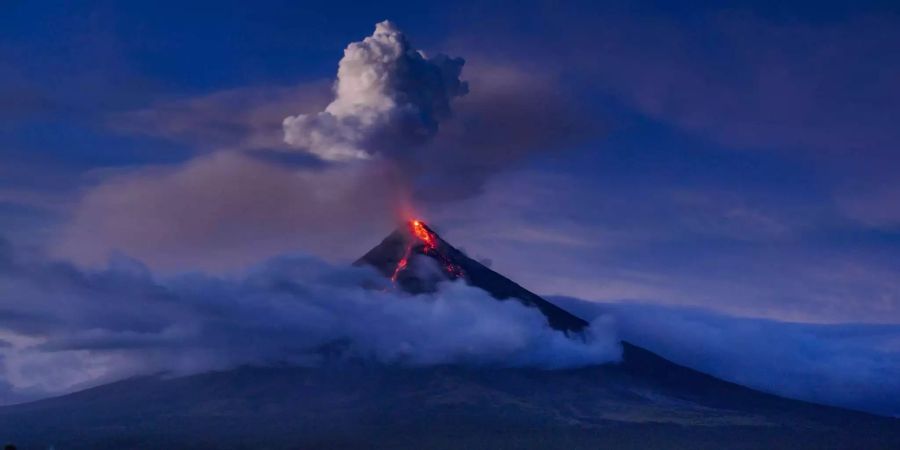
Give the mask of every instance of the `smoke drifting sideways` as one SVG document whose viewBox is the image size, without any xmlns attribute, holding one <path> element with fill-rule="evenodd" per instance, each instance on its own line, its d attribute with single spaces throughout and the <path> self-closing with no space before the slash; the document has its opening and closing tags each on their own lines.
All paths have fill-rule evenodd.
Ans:
<svg viewBox="0 0 900 450">
<path fill-rule="evenodd" d="M 65 262 L 15 257 L 8 247 L 0 249 L 0 311 L 5 319 L 0 326 L 0 401 L 9 402 L 66 392 L 134 375 L 164 372 L 177 375 L 227 369 L 243 365 L 317 365 L 336 361 L 359 360 L 410 366 L 441 364 L 557 368 L 597 364 L 619 359 L 621 350 L 610 319 L 606 317 L 595 319 L 584 341 L 572 339 L 550 328 L 541 312 L 512 301 L 497 301 L 484 292 L 461 283 L 447 282 L 436 294 L 413 297 L 396 291 L 388 280 L 368 269 L 330 265 L 305 255 L 281 256 L 254 267 L 241 276 L 219 277 L 199 273 L 159 279 L 139 262 L 123 256 L 112 258 L 107 268 L 87 272 Z"/>
<path fill-rule="evenodd" d="M 703 309 L 638 303 L 599 303 L 560 297 L 553 301 L 586 319 L 609 315 L 615 318 L 617 331 L 622 339 L 641 346 L 679 363 L 729 381 L 786 397 L 900 417 L 900 325 L 853 323 L 829 324 L 796 323 L 730 316 Z"/>
<path fill-rule="evenodd" d="M 249 264 L 298 248 L 332 261 L 352 260 L 401 220 L 435 211 L 455 212 L 453 202 L 482 194 L 492 176 L 515 168 L 532 156 L 571 149 L 602 132 L 597 114 L 590 114 L 549 66 L 477 56 L 477 50 L 462 50 L 472 57 L 465 65 L 465 81 L 460 79 L 464 60 L 418 52 L 394 25 L 381 22 L 373 35 L 348 46 L 331 93 L 323 81 L 276 89 L 254 86 L 156 104 L 131 114 L 113 117 L 115 129 L 182 143 L 197 153 L 183 163 L 132 167 L 97 174 L 97 182 L 83 188 L 67 209 L 72 214 L 48 242 L 48 253 L 92 267 L 102 267 L 113 250 L 135 256 L 158 272 L 200 270 L 224 273 L 242 270 Z"/>
<path fill-rule="evenodd" d="M 367 159 L 375 155 L 397 157 L 428 141 L 438 130 L 438 121 L 450 114 L 450 101 L 469 92 L 467 83 L 459 79 L 464 60 L 440 54 L 430 58 L 421 51 L 413 49 L 404 34 L 392 22 L 384 21 L 377 24 L 373 35 L 347 46 L 339 65 L 334 99 L 322 112 L 287 117 L 284 121 L 285 140 L 288 144 L 302 148 L 326 160 Z"/>
</svg>

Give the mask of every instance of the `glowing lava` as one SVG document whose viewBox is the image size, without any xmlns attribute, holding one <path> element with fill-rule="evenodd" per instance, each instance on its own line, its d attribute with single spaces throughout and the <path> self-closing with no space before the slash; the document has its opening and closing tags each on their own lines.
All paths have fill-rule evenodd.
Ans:
<svg viewBox="0 0 900 450">
<path fill-rule="evenodd" d="M 443 267 L 445 272 L 453 279 L 463 276 L 462 268 L 451 262 L 449 258 L 439 250 L 436 236 L 428 230 L 422 222 L 418 220 L 412 220 L 407 223 L 412 235 L 416 237 L 421 243 L 422 247 L 422 253 L 438 260 Z M 405 270 L 409 263 L 409 259 L 417 242 L 413 241 L 407 247 L 403 256 L 398 263 L 391 277 L 395 283 L 401 271 Z"/>
<path fill-rule="evenodd" d="M 409 222 L 410 228 L 414 235 L 424 242 L 426 250 L 437 250 L 437 245 L 435 237 L 431 234 L 419 220 L 413 220 Z"/>
<path fill-rule="evenodd" d="M 391 277 L 392 282 L 396 282 L 400 272 L 406 268 L 408 264 L 408 260 L 411 255 L 412 248 L 412 244 L 409 244 L 406 249 L 404 255 L 398 263 Z"/>
</svg>

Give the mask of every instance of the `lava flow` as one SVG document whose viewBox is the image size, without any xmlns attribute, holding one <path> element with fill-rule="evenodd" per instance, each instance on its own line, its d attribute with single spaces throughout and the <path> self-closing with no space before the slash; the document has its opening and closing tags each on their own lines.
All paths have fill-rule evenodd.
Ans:
<svg viewBox="0 0 900 450">
<path fill-rule="evenodd" d="M 426 255 L 431 256 L 439 261 L 448 275 L 452 278 L 457 278 L 463 275 L 462 268 L 451 262 L 449 258 L 439 251 L 437 239 L 434 234 L 429 231 L 421 221 L 417 220 L 410 220 L 407 224 L 411 232 L 422 244 L 422 253 Z M 404 255 L 397 264 L 391 278 L 395 283 L 399 275 L 409 264 L 409 259 L 412 255 L 416 242 L 410 242 L 405 251 Z"/>
<path fill-rule="evenodd" d="M 413 220 L 408 223 L 414 235 L 424 242 L 426 250 L 432 250 L 432 251 L 437 249 L 437 245 L 435 237 L 426 229 L 422 222 L 418 220 Z"/>
</svg>

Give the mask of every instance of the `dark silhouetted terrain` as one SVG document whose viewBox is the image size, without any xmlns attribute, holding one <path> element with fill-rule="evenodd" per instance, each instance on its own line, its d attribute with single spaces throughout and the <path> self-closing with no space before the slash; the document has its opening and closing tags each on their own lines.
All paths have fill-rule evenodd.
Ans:
<svg viewBox="0 0 900 450">
<path fill-rule="evenodd" d="M 181 448 L 204 449 L 394 448 L 417 449 L 526 449 L 531 448 L 614 449 L 900 449 L 900 420 L 781 398 L 729 383 L 671 362 L 637 346 L 623 342 L 622 362 L 567 370 L 457 366 L 451 365 L 412 368 L 360 362 L 333 362 L 317 368 L 246 368 L 177 378 L 154 376 L 134 378 L 60 397 L 0 409 L 0 439 L 17 443 L 21 449 L 142 449 Z M 428 292 L 445 278 L 461 278 L 501 299 L 515 299 L 544 312 L 553 328 L 576 334 L 588 323 L 460 253 L 423 225 L 428 237 L 424 239 L 401 227 L 358 262 L 372 265 L 411 293 Z M 410 259 L 414 255 L 430 257 L 439 270 L 428 272 Z"/>
<path fill-rule="evenodd" d="M 549 323 L 553 328 L 568 332 L 581 330 L 588 325 L 586 321 L 553 304 L 467 256 L 445 241 L 426 225 L 418 220 L 399 227 L 379 244 L 358 260 L 357 264 L 370 265 L 389 278 L 394 276 L 398 285 L 403 289 L 412 293 L 430 292 L 436 289 L 436 284 L 448 278 L 461 278 L 470 285 L 483 289 L 499 300 L 515 299 L 528 306 L 536 307 L 546 316 Z M 430 258 L 437 270 L 429 272 L 428 267 L 423 267 L 422 259 L 413 258 L 423 256 Z M 404 259 L 402 270 L 397 271 L 397 267 Z"/>
<path fill-rule="evenodd" d="M 52 444 L 58 449 L 184 448 L 275 449 L 308 448 L 457 448 L 512 449 L 524 448 L 711 449 L 731 448 L 900 449 L 900 420 L 892 419 L 780 398 L 731 384 L 671 363 L 643 349 L 625 344 L 624 363 L 566 370 L 475 368 L 452 366 L 405 368 L 341 363 L 319 368 L 249 368 L 177 378 L 139 377 L 52 399 L 0 408 L 0 438 L 17 443 L 21 449 L 43 449 Z"/>
</svg>

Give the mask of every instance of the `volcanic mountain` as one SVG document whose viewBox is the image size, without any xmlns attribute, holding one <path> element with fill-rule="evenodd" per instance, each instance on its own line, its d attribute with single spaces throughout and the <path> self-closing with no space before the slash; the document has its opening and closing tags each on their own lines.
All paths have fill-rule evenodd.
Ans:
<svg viewBox="0 0 900 450">
<path fill-rule="evenodd" d="M 622 362 L 562 370 L 449 365 L 413 367 L 342 361 L 317 367 L 253 367 L 174 378 L 159 376 L 136 377 L 59 397 L 0 408 L 0 440 L 17 443 L 19 449 L 164 449 L 307 449 L 373 448 L 388 449 L 600 449 L 771 449 L 900 449 L 900 420 L 778 397 L 730 383 L 679 365 L 625 341 Z M 551 326 L 576 340 L 588 323 L 482 265 L 448 244 L 421 221 L 412 221 L 401 226 L 356 263 L 370 265 L 410 294 L 429 293 L 448 280 L 461 280 L 486 291 L 499 301 L 517 301 L 540 310 Z"/>
<path fill-rule="evenodd" d="M 402 225 L 357 261 L 356 265 L 370 265 L 392 280 L 405 291 L 415 294 L 433 292 L 441 281 L 461 279 L 470 285 L 480 288 L 499 300 L 512 299 L 530 307 L 538 308 L 546 317 L 551 327 L 570 334 L 579 332 L 588 326 L 588 322 L 551 303 L 469 257 L 446 242 L 420 220 L 411 220 Z"/>
</svg>

